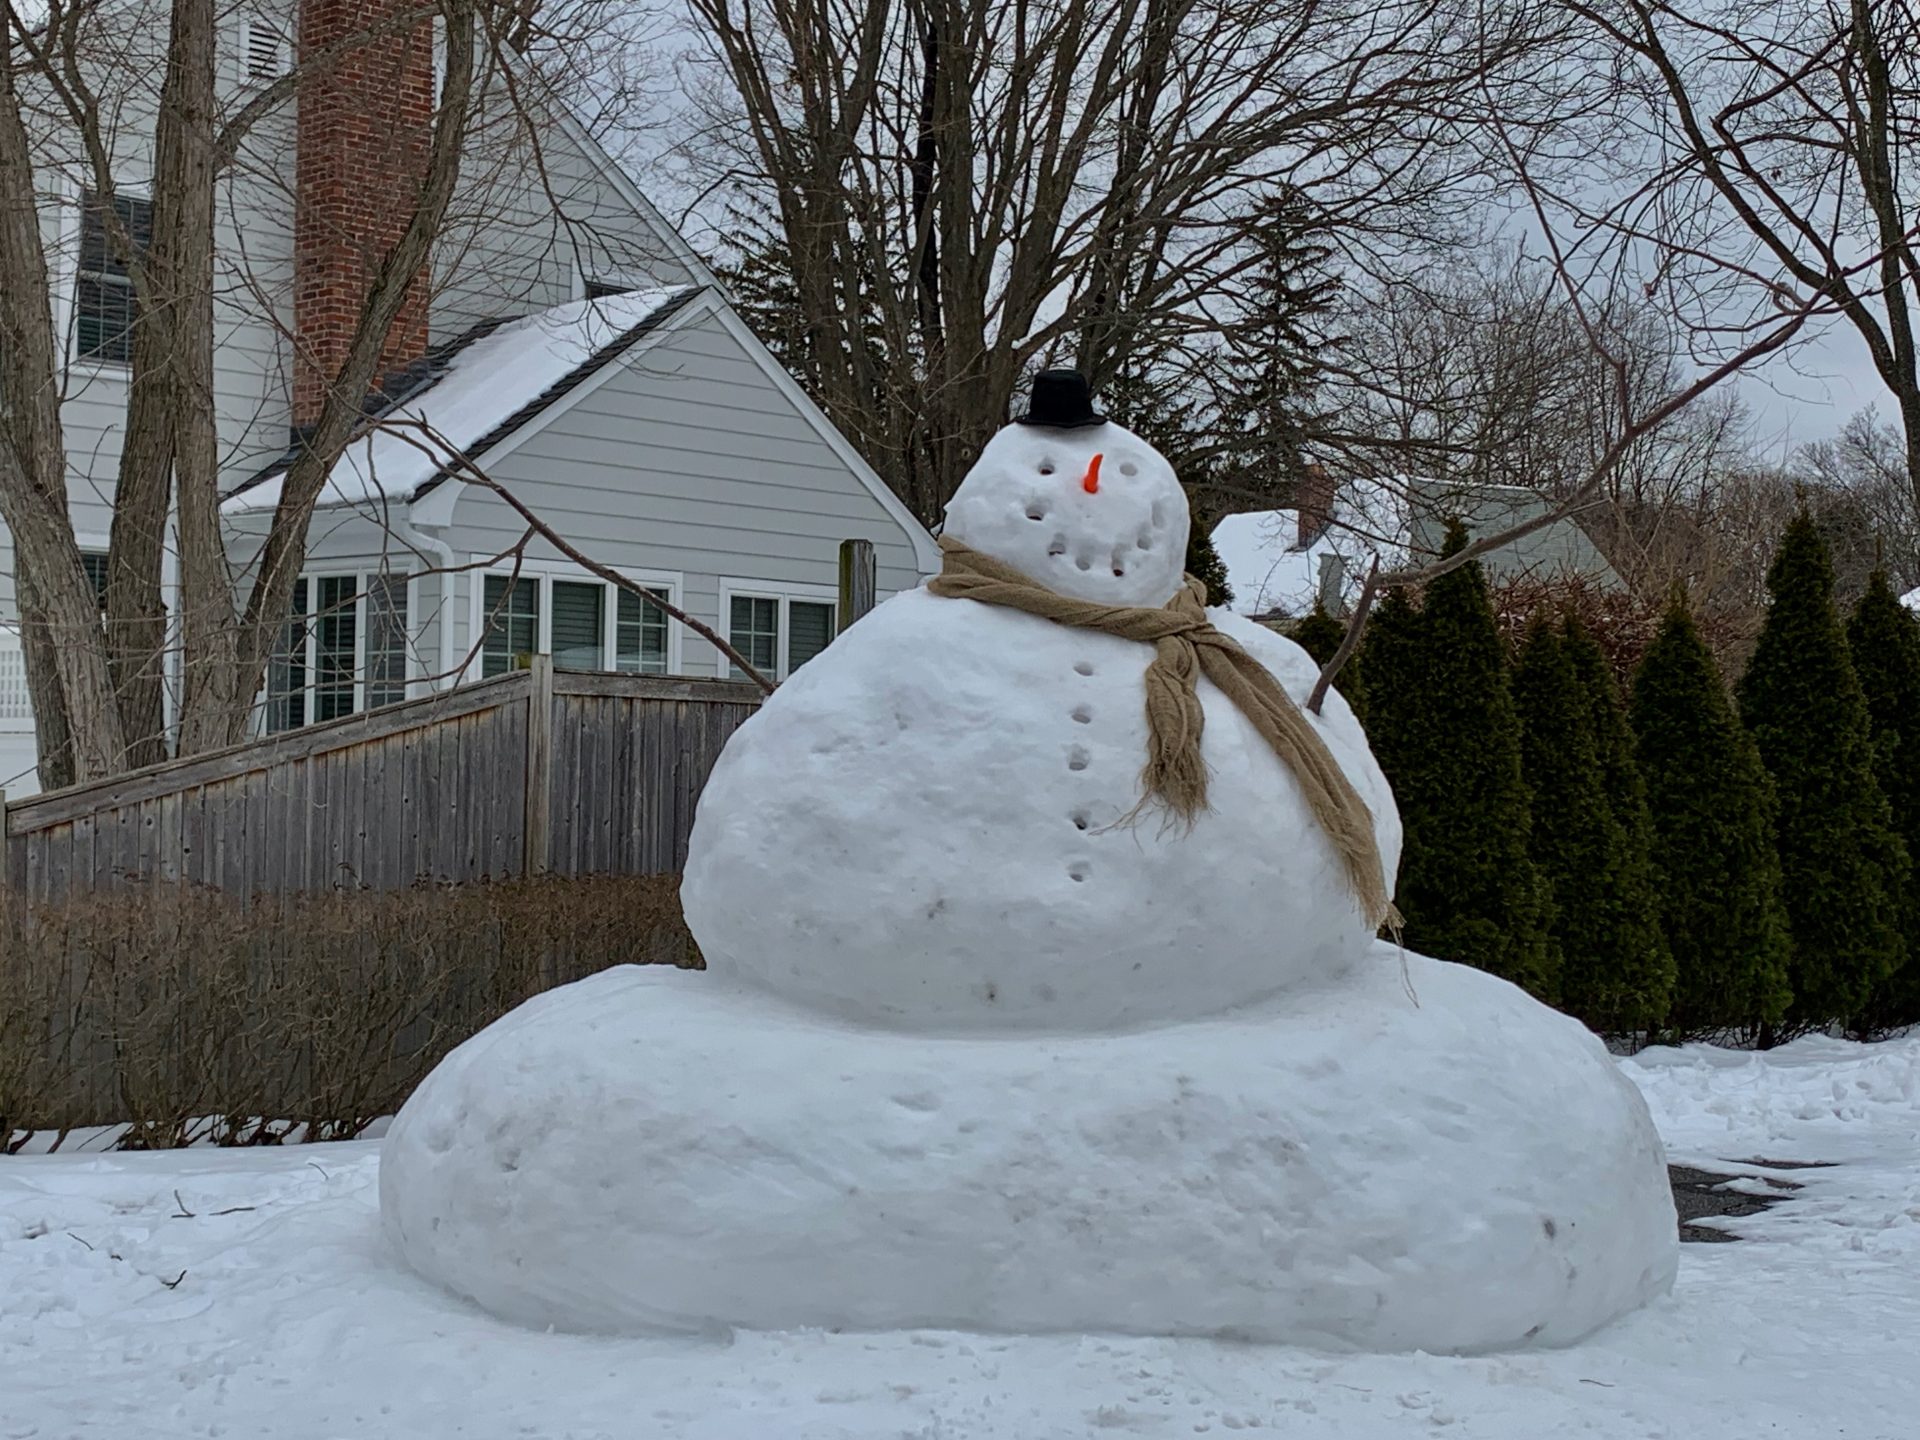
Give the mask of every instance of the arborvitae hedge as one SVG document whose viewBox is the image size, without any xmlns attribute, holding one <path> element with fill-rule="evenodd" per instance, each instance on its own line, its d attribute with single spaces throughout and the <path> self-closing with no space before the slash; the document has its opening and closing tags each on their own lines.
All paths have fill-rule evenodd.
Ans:
<svg viewBox="0 0 1920 1440">
<path fill-rule="evenodd" d="M 1559 631 L 1543 615 L 1529 628 L 1512 680 L 1522 730 L 1523 773 L 1532 797 L 1533 854 L 1554 899 L 1553 937 L 1561 954 L 1560 1007 L 1604 1034 L 1634 1033 L 1648 1029 L 1664 1016 L 1671 995 L 1670 963 L 1652 923 L 1653 898 L 1629 851 L 1629 837 L 1613 816 L 1594 728 L 1591 702 Z"/>
<path fill-rule="evenodd" d="M 1551 908 L 1529 854 L 1528 797 L 1521 777 L 1519 729 L 1483 573 L 1475 562 L 1430 582 L 1419 612 L 1400 592 L 1391 593 L 1372 618 L 1362 656 L 1369 732 L 1375 754 L 1393 786 L 1406 834 L 1396 897 L 1409 947 L 1441 958 L 1468 963 L 1519 983 L 1546 1000 L 1556 996 L 1558 959 L 1548 933 Z M 1457 526 L 1449 539 L 1449 554 L 1466 542 Z"/>
<path fill-rule="evenodd" d="M 1658 880 L 1661 925 L 1676 965 L 1675 991 L 1666 1026 L 1682 1035 L 1700 1035 L 1727 1028 L 1753 1030 L 1781 1019 L 1791 998 L 1787 982 L 1788 939 L 1771 818 L 1771 787 L 1755 746 L 1735 715 L 1720 676 L 1682 597 L 1676 595 L 1633 680 L 1629 714 L 1651 819 L 1653 868 Z"/>
<path fill-rule="evenodd" d="M 1343 641 L 1348 623 L 1332 616 L 1318 603 L 1314 611 L 1288 628 L 1289 637 L 1302 646 L 1316 663 L 1324 667 Z M 1349 655 L 1335 679 L 1334 688 L 1346 701 L 1363 727 L 1366 722 L 1360 655 L 1357 651 Z"/>
<path fill-rule="evenodd" d="M 1788 1018 L 1797 1025 L 1816 1027 L 1853 1017 L 1904 960 L 1904 943 L 1895 906 L 1906 880 L 1907 856 L 1875 776 L 1867 707 L 1834 605 L 1832 572 L 1825 541 L 1804 511 L 1788 527 L 1768 575 L 1770 607 L 1753 656 L 1738 686 L 1740 710 L 1774 783 L 1777 800 L 1776 834 L 1792 948 L 1789 973 L 1795 997 Z"/>
<path fill-rule="evenodd" d="M 1562 638 L 1567 658 L 1585 697 L 1610 816 L 1620 832 L 1619 883 L 1627 902 L 1621 909 L 1619 946 L 1633 988 L 1647 996 L 1638 1028 L 1652 1028 L 1664 1020 L 1671 1004 L 1675 981 L 1675 963 L 1661 924 L 1659 890 L 1653 857 L 1653 831 L 1644 782 L 1635 757 L 1633 736 L 1615 676 L 1614 662 L 1576 612 L 1569 611 L 1563 619 Z"/>
<path fill-rule="evenodd" d="M 1920 857 L 1920 621 L 1896 597 L 1883 570 L 1876 570 L 1848 626 L 1849 650 L 1868 706 L 1878 782 L 1889 806 L 1894 825 L 1911 857 Z M 1897 914 L 1907 943 L 1906 959 L 1899 969 L 1871 994 L 1864 1009 L 1851 1018 L 1856 1029 L 1874 1031 L 1920 1022 L 1920 876 L 1910 874 L 1898 898 Z"/>
<path fill-rule="evenodd" d="M 1227 567 L 1212 543 L 1211 536 L 1212 521 L 1200 513 L 1195 513 L 1190 527 L 1185 567 L 1186 573 L 1203 582 L 1207 588 L 1207 605 L 1224 606 L 1231 604 L 1234 594 L 1229 583 Z"/>
</svg>

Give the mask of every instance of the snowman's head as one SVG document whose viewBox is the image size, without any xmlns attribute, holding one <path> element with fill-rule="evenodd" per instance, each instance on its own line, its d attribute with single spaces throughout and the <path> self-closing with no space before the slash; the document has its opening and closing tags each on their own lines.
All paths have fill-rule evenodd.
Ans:
<svg viewBox="0 0 1920 1440">
<path fill-rule="evenodd" d="M 1116 424 L 1107 422 L 1071 428 L 1013 424 L 993 437 L 946 507 L 945 533 L 1005 563 L 1059 595 L 1106 604 L 1158 607 L 1170 600 L 1182 584 L 1190 520 L 1186 497 L 1169 463 L 1147 443 Z"/>
</svg>

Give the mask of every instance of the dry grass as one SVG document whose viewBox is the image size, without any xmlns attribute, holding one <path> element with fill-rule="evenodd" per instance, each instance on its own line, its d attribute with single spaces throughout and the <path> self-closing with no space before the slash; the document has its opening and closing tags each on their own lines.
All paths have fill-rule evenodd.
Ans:
<svg viewBox="0 0 1920 1440">
<path fill-rule="evenodd" d="M 241 903 L 223 893 L 172 886 L 84 898 L 57 908 L 9 905 L 0 891 L 0 1154 L 32 1133 L 125 1123 L 124 1147 L 157 1149 L 210 1139 L 223 1144 L 275 1143 L 295 1133 L 314 1139 L 350 1137 L 395 1109 L 449 1050 L 533 994 L 619 963 L 701 964 L 680 913 L 677 875 L 537 880 L 383 893 L 343 891 Z"/>
</svg>

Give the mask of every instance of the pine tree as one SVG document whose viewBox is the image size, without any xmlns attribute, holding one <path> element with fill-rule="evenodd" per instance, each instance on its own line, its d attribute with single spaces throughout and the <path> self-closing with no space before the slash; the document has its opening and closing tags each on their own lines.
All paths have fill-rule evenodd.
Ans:
<svg viewBox="0 0 1920 1440">
<path fill-rule="evenodd" d="M 1416 950 L 1490 970 L 1551 1001 L 1556 992 L 1558 959 L 1549 934 L 1551 907 L 1529 853 L 1528 799 L 1521 773 L 1519 727 L 1483 572 L 1474 562 L 1430 582 L 1418 613 L 1400 591 L 1392 592 L 1371 619 L 1363 654 L 1369 738 L 1394 791 L 1406 835 L 1396 892 L 1407 944 Z M 1452 528 L 1447 554 L 1465 545 L 1464 530 Z"/>
<path fill-rule="evenodd" d="M 1875 570 L 1848 626 L 1849 649 L 1868 705 L 1878 781 L 1889 806 L 1894 826 L 1912 859 L 1920 856 L 1920 622 L 1895 595 L 1884 570 Z M 1920 875 L 1909 873 L 1897 899 L 1897 913 L 1907 945 L 1905 962 L 1870 997 L 1864 1009 L 1851 1019 L 1856 1029 L 1872 1032 L 1920 1022 Z"/>
<path fill-rule="evenodd" d="M 1201 514 L 1196 512 L 1189 534 L 1185 572 L 1205 583 L 1208 606 L 1226 606 L 1231 604 L 1233 596 L 1226 565 L 1212 544 L 1209 524 L 1203 524 Z"/>
<path fill-rule="evenodd" d="M 1652 899 L 1644 887 L 1633 889 L 1628 836 L 1613 816 L 1593 722 L 1593 708 L 1561 634 L 1543 614 L 1530 627 L 1512 678 L 1516 706 L 1521 721 L 1523 774 L 1529 789 L 1534 820 L 1532 853 L 1554 899 L 1553 935 L 1561 955 L 1560 1007 L 1603 1034 L 1624 1034 L 1646 1029 L 1664 1015 L 1670 998 L 1670 960 L 1657 942 L 1650 914 Z"/>
<path fill-rule="evenodd" d="M 1332 616 L 1317 602 L 1314 610 L 1288 628 L 1287 633 L 1321 668 L 1326 665 L 1345 638 L 1347 623 Z M 1364 689 L 1360 651 L 1356 650 L 1348 656 L 1335 680 L 1334 688 L 1345 701 L 1364 728 L 1366 722 Z"/>
<path fill-rule="evenodd" d="M 1874 756 L 1866 704 L 1835 607 L 1827 546 L 1805 510 L 1789 524 L 1768 575 L 1769 608 L 1757 645 L 1738 689 L 1740 711 L 1774 784 L 1777 800 L 1776 833 L 1791 946 L 1789 973 L 1795 1000 L 1788 1019 L 1799 1025 L 1818 1027 L 1853 1016 L 1904 960 L 1904 944 L 1895 907 L 1908 861 L 1874 774 Z"/>
<path fill-rule="evenodd" d="M 1345 636 L 1347 625 L 1328 613 L 1323 606 L 1316 604 L 1312 612 L 1292 625 L 1288 632 L 1289 637 L 1306 650 L 1316 663 L 1324 667 L 1337 650 Z"/>
<path fill-rule="evenodd" d="M 1733 711 L 1726 688 L 1681 596 L 1677 593 L 1634 675 L 1629 708 L 1635 759 L 1646 789 L 1661 926 L 1674 959 L 1676 987 L 1666 1026 L 1682 1035 L 1701 1035 L 1727 1028 L 1753 1030 L 1781 1020 L 1789 1004 L 1787 932 L 1771 816 L 1772 788 L 1755 746 Z"/>
<path fill-rule="evenodd" d="M 1619 950 L 1633 990 L 1644 996 L 1634 1028 L 1654 1029 L 1665 1019 L 1672 1001 L 1676 975 L 1675 962 L 1661 923 L 1659 890 L 1653 859 L 1653 832 L 1645 785 L 1635 756 L 1633 736 L 1609 656 L 1576 613 L 1569 610 L 1562 621 L 1562 642 L 1585 699 L 1608 807 L 1623 848 L 1619 859 L 1617 885 L 1621 901 Z"/>
</svg>

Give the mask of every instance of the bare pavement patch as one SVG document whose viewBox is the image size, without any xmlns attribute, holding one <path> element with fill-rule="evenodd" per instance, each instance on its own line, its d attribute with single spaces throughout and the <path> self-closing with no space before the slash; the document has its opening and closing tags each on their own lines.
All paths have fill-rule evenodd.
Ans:
<svg viewBox="0 0 1920 1440">
<path fill-rule="evenodd" d="M 1725 1171 L 1713 1171 L 1682 1165 L 1668 1165 L 1682 1242 L 1718 1243 L 1735 1241 L 1742 1237 L 1718 1226 L 1694 1222 L 1722 1217 L 1741 1217 L 1764 1212 L 1803 1188 L 1800 1183 L 1761 1171 L 1828 1168 L 1830 1162 L 1784 1161 L 1757 1158 L 1740 1162 L 1726 1162 L 1735 1168 Z"/>
</svg>

